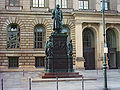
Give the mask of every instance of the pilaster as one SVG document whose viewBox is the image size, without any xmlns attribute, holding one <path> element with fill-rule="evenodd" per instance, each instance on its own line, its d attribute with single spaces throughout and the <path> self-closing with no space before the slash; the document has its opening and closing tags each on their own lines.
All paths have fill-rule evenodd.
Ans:
<svg viewBox="0 0 120 90">
<path fill-rule="evenodd" d="M 76 45 L 76 68 L 79 68 L 84 69 L 84 61 L 85 61 L 83 57 L 83 46 L 82 33 L 83 29 L 82 31 L 82 24 L 83 23 L 79 22 L 79 20 L 76 20 L 75 32 L 76 36 L 75 35 Z"/>
<path fill-rule="evenodd" d="M 73 8 L 74 10 L 78 10 L 79 9 L 78 6 L 78 0 L 73 0 Z"/>
<path fill-rule="evenodd" d="M 50 9 L 54 9 L 55 7 L 55 0 L 49 0 L 49 7 Z"/>
<path fill-rule="evenodd" d="M 101 1 L 100 0 L 96 0 L 96 9 L 97 11 L 101 11 L 101 7 L 100 4 L 101 6 Z"/>
<path fill-rule="evenodd" d="M 32 1 L 28 0 L 23 0 L 23 4 L 22 2 L 23 6 L 23 10 L 26 11 L 30 11 L 30 6 L 31 8 L 30 4 L 31 6 L 30 2 Z"/>
<path fill-rule="evenodd" d="M 99 38 L 98 43 L 100 44 L 97 44 L 99 48 L 99 55 L 97 63 L 97 68 L 101 68 L 103 63 L 103 58 L 104 60 L 103 56 L 104 58 L 104 43 L 103 30 L 103 25 L 104 24 L 100 23 L 99 28 L 99 35 L 98 40 Z"/>
</svg>

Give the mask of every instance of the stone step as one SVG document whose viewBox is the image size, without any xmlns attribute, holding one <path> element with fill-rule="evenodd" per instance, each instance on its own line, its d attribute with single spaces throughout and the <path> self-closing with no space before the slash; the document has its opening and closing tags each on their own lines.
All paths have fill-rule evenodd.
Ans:
<svg viewBox="0 0 120 90">
<path fill-rule="evenodd" d="M 62 73 L 44 73 L 42 77 L 43 78 L 57 78 L 55 77 L 62 78 L 76 78 L 81 77 L 83 76 L 78 74 L 80 73 L 76 72 L 64 72 Z"/>
<path fill-rule="evenodd" d="M 43 79 L 48 78 L 57 78 L 55 77 L 62 78 L 79 78 L 83 76 L 81 75 L 45 75 L 47 76 L 42 76 Z"/>
<path fill-rule="evenodd" d="M 72 75 L 70 74 L 75 75 L 79 75 L 79 72 L 64 72 L 66 73 L 62 72 L 64 73 L 43 73 L 46 75 Z"/>
</svg>

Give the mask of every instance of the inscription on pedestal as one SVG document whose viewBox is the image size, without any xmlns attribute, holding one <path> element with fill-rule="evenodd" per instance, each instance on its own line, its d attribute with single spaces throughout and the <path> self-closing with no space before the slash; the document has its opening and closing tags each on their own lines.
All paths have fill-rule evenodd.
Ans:
<svg viewBox="0 0 120 90">
<path fill-rule="evenodd" d="M 53 35 L 53 37 L 52 35 L 54 48 L 53 51 L 53 66 L 54 70 L 52 71 L 57 72 L 67 72 L 68 70 L 68 63 L 67 48 L 67 35 L 65 34 L 61 34 L 57 35 Z"/>
</svg>

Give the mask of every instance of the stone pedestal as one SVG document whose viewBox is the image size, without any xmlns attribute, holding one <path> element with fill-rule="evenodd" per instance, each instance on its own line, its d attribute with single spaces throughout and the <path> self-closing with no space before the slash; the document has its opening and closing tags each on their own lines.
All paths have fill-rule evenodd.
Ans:
<svg viewBox="0 0 120 90">
<path fill-rule="evenodd" d="M 85 69 L 84 66 L 85 61 L 84 57 L 76 57 L 76 69 Z"/>
<path fill-rule="evenodd" d="M 47 62 L 46 67 L 46 71 L 49 72 L 68 72 L 68 70 L 71 66 L 73 69 L 73 65 L 72 67 L 73 64 L 69 65 L 68 65 L 68 61 L 67 46 L 67 35 L 62 33 L 56 33 L 58 34 L 53 34 L 50 36 L 53 44 L 53 53 L 52 51 L 53 55 L 52 56 L 48 56 L 47 60 L 45 61 Z M 70 61 L 69 63 L 70 64 Z"/>
<path fill-rule="evenodd" d="M 73 65 L 73 56 L 68 55 L 68 71 L 70 72 L 74 72 Z"/>
</svg>

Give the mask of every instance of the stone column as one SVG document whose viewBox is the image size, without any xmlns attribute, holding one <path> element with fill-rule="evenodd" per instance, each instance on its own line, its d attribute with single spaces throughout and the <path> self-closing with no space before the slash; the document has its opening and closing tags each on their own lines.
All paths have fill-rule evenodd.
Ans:
<svg viewBox="0 0 120 90">
<path fill-rule="evenodd" d="M 120 33 L 118 33 L 118 45 L 117 49 L 118 47 L 117 54 L 117 61 L 118 65 L 117 63 L 119 69 L 120 67 Z"/>
<path fill-rule="evenodd" d="M 76 36 L 75 35 L 76 45 L 76 68 L 79 68 L 84 69 L 84 63 L 85 61 L 83 57 L 83 46 L 82 33 L 83 29 L 82 31 L 82 23 L 78 21 L 80 21 L 81 20 L 76 20 L 75 32 Z"/>
<path fill-rule="evenodd" d="M 99 27 L 98 39 L 98 43 L 100 44 L 97 44 L 99 49 L 98 61 L 97 62 L 97 68 L 101 69 L 103 64 L 103 60 L 104 50 L 104 43 L 103 30 L 103 24 L 101 23 L 100 22 Z"/>
<path fill-rule="evenodd" d="M 103 30 L 103 23 L 100 23 L 99 30 L 99 46 L 100 44 L 99 49 L 100 47 L 99 51 L 100 49 L 99 53 L 100 51 L 99 55 L 99 59 L 97 65 L 97 67 L 102 68 L 103 67 L 104 53 L 104 43 Z M 108 57 L 107 59 L 107 68 L 108 66 Z"/>
</svg>

